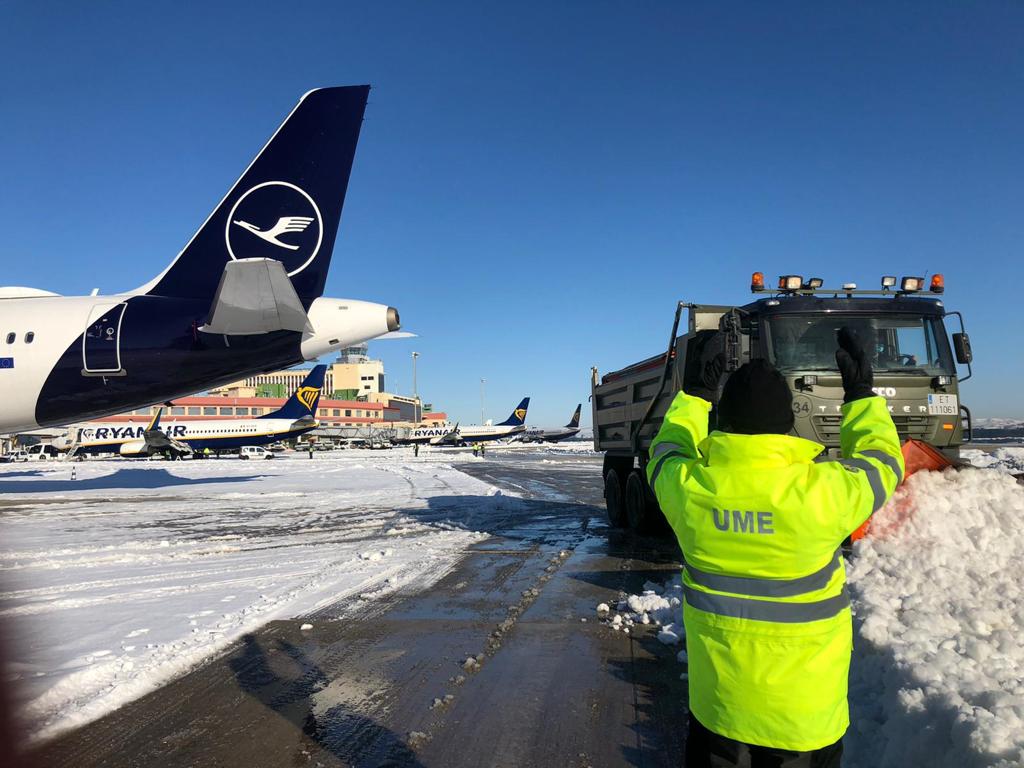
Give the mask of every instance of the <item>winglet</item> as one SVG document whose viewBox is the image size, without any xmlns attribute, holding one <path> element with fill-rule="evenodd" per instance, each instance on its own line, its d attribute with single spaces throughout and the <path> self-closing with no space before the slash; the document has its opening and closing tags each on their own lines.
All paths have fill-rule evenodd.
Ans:
<svg viewBox="0 0 1024 768">
<path fill-rule="evenodd" d="M 163 407 L 161 406 L 151 420 L 145 431 L 148 432 L 160 429 L 159 428 L 159 424 L 162 413 Z"/>
</svg>

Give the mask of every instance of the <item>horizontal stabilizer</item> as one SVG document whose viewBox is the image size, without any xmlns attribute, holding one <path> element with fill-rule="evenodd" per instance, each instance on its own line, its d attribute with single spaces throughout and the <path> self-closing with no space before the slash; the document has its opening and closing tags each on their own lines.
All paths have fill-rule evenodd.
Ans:
<svg viewBox="0 0 1024 768">
<path fill-rule="evenodd" d="M 374 341 L 381 340 L 389 340 L 413 338 L 419 337 L 415 333 L 404 331 L 392 331 L 373 338 Z"/>
<path fill-rule="evenodd" d="M 233 335 L 251 335 L 283 330 L 301 332 L 307 328 L 307 314 L 281 262 L 276 260 L 261 258 L 230 261 L 226 264 L 213 302 L 208 322 L 198 330 L 209 333 Z"/>
</svg>

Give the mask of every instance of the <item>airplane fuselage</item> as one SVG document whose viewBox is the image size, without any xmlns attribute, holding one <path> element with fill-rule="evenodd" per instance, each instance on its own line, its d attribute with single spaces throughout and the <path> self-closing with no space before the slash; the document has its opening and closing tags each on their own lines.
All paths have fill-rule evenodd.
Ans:
<svg viewBox="0 0 1024 768">
<path fill-rule="evenodd" d="M 523 432 L 526 426 L 484 425 L 471 425 L 464 427 L 459 427 L 457 437 L 452 436 L 453 427 L 448 426 L 434 427 L 422 427 L 415 430 L 401 442 L 437 445 L 452 445 L 491 441 L 511 436 Z"/>
<path fill-rule="evenodd" d="M 386 306 L 351 300 L 316 299 L 309 313 L 316 326 L 304 332 L 282 330 L 250 335 L 211 334 L 200 330 L 210 311 L 210 299 L 195 300 L 148 295 L 125 294 L 106 296 L 71 297 L 51 296 L 0 299 L 0 362 L 0 386 L 5 395 L 0 401 L 0 434 L 98 418 L 170 400 L 256 374 L 278 370 L 390 330 Z M 316 309 L 340 304 L 347 310 L 326 315 Z"/>
<path fill-rule="evenodd" d="M 209 311 L 209 300 L 192 300 L 141 295 L 117 295 L 88 297 L 41 297 L 0 299 L 0 356 L 8 361 L 0 369 L 0 384 L 5 394 L 0 406 L 0 433 L 58 425 L 78 420 L 104 417 L 148 404 L 163 402 L 250 375 L 301 363 L 301 333 L 284 331 L 248 336 L 225 337 L 197 331 Z"/>
<path fill-rule="evenodd" d="M 171 440 L 188 445 L 193 451 L 234 449 L 250 445 L 264 445 L 282 440 L 293 439 L 316 428 L 316 422 L 269 418 L 265 419 L 244 419 L 166 422 L 159 429 Z M 71 435 L 76 454 L 119 453 L 123 444 L 142 440 L 148 423 L 100 423 L 84 425 L 74 430 L 76 434 Z"/>
<path fill-rule="evenodd" d="M 566 427 L 561 429 L 530 431 L 525 434 L 522 438 L 524 442 L 548 442 L 555 443 L 573 437 L 579 433 L 579 428 Z"/>
</svg>

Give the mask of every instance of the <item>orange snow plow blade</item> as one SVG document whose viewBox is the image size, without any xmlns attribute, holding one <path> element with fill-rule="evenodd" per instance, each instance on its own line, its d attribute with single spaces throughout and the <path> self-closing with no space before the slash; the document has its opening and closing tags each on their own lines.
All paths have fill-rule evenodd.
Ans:
<svg viewBox="0 0 1024 768">
<path fill-rule="evenodd" d="M 921 470 L 938 471 L 953 466 L 953 462 L 948 459 L 943 453 L 927 443 L 913 439 L 908 439 L 902 446 L 902 453 L 905 464 L 905 478 Z M 850 535 L 851 540 L 855 542 L 869 533 L 870 519 Z"/>
</svg>

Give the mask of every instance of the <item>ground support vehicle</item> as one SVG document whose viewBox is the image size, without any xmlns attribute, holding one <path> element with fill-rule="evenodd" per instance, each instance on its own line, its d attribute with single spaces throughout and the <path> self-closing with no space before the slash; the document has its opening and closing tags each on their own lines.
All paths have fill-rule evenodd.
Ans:
<svg viewBox="0 0 1024 768">
<path fill-rule="evenodd" d="M 881 290 L 859 290 L 851 282 L 838 289 L 823 289 L 821 279 L 782 276 L 777 292 L 766 292 L 762 273 L 754 273 L 751 288 L 760 297 L 740 307 L 678 303 L 667 352 L 599 377 L 596 367 L 591 371 L 594 449 L 604 453 L 603 472 L 608 519 L 613 525 L 641 530 L 664 524 L 645 474 L 648 449 L 674 396 L 683 388 L 698 381 L 706 361 L 721 353 L 725 355 L 727 375 L 751 359 L 766 358 L 783 373 L 793 393 L 794 434 L 824 445 L 828 456 L 838 457 L 843 387 L 835 361 L 836 331 L 845 324 L 856 330 L 869 354 L 875 372 L 874 391 L 885 398 L 901 438 L 928 444 L 955 462 L 961 444 L 970 434 L 970 411 L 961 403 L 959 385 L 971 375 L 972 350 L 959 312 L 947 312 L 939 296 L 945 289 L 942 275 L 934 275 L 926 292 L 924 278 L 904 277 L 897 289 L 895 277 L 884 277 Z M 960 331 L 948 338 L 944 319 L 957 316 Z M 683 310 L 689 310 L 687 331 L 678 335 Z M 954 360 L 967 366 L 967 375 L 960 378 Z M 709 427 L 714 431 L 716 414 L 713 408 Z"/>
<path fill-rule="evenodd" d="M 270 459 L 274 458 L 274 453 L 261 446 L 242 446 L 238 454 L 240 459 Z"/>
</svg>

